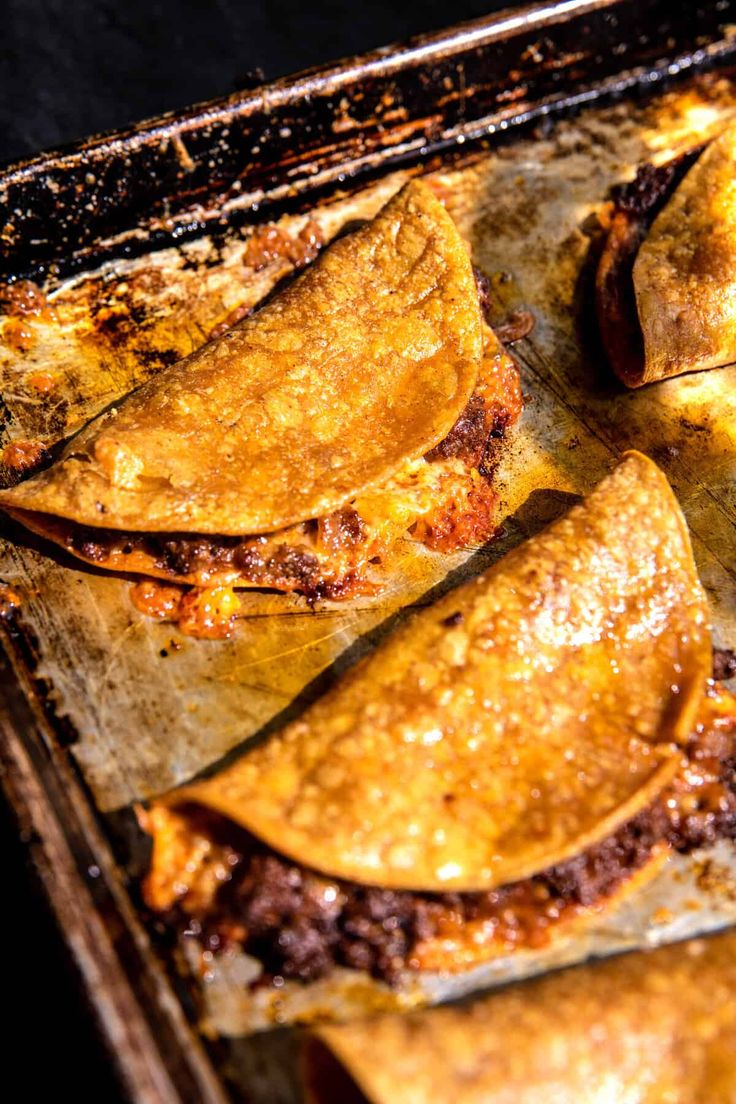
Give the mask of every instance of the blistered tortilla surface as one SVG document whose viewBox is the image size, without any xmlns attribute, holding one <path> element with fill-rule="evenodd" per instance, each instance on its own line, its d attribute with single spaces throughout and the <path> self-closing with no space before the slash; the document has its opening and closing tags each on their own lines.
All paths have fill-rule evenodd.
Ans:
<svg viewBox="0 0 736 1104">
<path fill-rule="evenodd" d="M 711 648 L 706 601 L 695 570 L 685 523 L 666 479 L 652 460 L 630 452 L 616 470 L 562 520 L 509 554 L 487 572 L 418 614 L 294 723 L 220 773 L 168 795 L 168 804 L 196 801 L 231 818 L 281 853 L 330 875 L 366 884 L 421 890 L 481 890 L 522 879 L 584 850 L 651 802 L 676 769 L 680 758 L 675 744 L 690 732 L 709 670 Z"/>
<path fill-rule="evenodd" d="M 707 147 L 653 223 L 634 264 L 634 286 L 638 313 L 644 339 L 645 361 L 641 384 L 685 372 L 722 366 L 736 361 L 736 125 L 732 125 Z"/>
<path fill-rule="evenodd" d="M 334 243 L 300 278 L 249 319 L 142 386 L 115 409 L 100 415 L 70 442 L 58 463 L 0 496 L 2 506 L 60 516 L 82 524 L 131 531 L 195 532 L 236 535 L 266 532 L 326 513 L 392 473 L 406 459 L 421 456 L 445 436 L 459 416 L 475 386 L 482 352 L 481 314 L 469 255 L 449 215 L 426 184 L 415 181 L 405 186 L 368 225 Z"/>
<path fill-rule="evenodd" d="M 720 935 L 565 971 L 459 1006 L 316 1029 L 316 1034 L 365 1095 L 349 1094 L 343 1081 L 341 1101 L 367 1099 L 374 1104 L 428 1104 L 443 1100 L 466 1104 L 533 1104 L 539 1101 L 623 1101 L 641 1104 L 733 1104 L 736 1094 L 736 929 Z M 316 1046 L 307 1052 L 306 1072 L 312 1104 L 333 1099 L 334 1065 L 325 1065 Z"/>
</svg>

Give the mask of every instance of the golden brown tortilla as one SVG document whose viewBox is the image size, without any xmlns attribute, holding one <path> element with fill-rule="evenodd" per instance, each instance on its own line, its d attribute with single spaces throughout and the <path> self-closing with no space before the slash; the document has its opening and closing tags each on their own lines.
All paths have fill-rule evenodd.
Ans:
<svg viewBox="0 0 736 1104">
<path fill-rule="evenodd" d="M 638 252 L 632 272 L 636 305 L 644 343 L 643 363 L 632 364 L 622 379 L 632 387 L 686 372 L 722 366 L 736 361 L 736 126 L 731 126 L 710 144 L 688 172 L 654 222 Z"/>
<path fill-rule="evenodd" d="M 182 788 L 162 800 L 171 807 L 192 801 L 224 814 L 281 853 L 330 876 L 365 884 L 402 889 L 481 891 L 526 878 L 585 850 L 650 803 L 678 769 L 678 745 L 691 731 L 710 667 L 711 650 L 706 599 L 696 574 L 686 525 L 664 474 L 644 455 L 629 452 L 613 473 L 563 519 L 504 558 L 490 570 L 418 614 L 296 722 L 213 778 Z"/>
<path fill-rule="evenodd" d="M 60 460 L 49 469 L 0 495 L 0 505 L 9 510 L 32 511 L 37 529 L 41 513 L 85 525 L 121 530 L 235 535 L 264 533 L 333 511 L 363 489 L 389 477 L 405 460 L 422 456 L 449 432 L 474 390 L 482 352 L 481 316 L 470 259 L 450 216 L 426 185 L 415 180 L 404 187 L 368 225 L 333 244 L 296 282 L 250 318 L 139 388 L 115 408 L 97 417 L 69 443 Z"/>
<path fill-rule="evenodd" d="M 576 968 L 506 989 L 464 1005 L 318 1028 L 305 1052 L 304 1073 L 309 1104 L 385 1104 L 536 1104 L 540 1101 L 625 1102 L 634 1104 L 732 1104 L 736 1099 L 736 929 L 724 934 Z"/>
</svg>

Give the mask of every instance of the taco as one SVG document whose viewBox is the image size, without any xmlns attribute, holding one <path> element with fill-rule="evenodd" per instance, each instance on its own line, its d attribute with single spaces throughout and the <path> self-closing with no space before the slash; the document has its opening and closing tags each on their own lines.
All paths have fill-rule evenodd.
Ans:
<svg viewBox="0 0 736 1104">
<path fill-rule="evenodd" d="M 663 473 L 643 455 L 631 452 L 579 507 L 475 578 L 418 613 L 296 721 L 213 776 L 168 793 L 143 813 L 143 825 L 153 837 L 152 863 L 143 888 L 147 904 L 173 930 L 192 932 L 212 950 L 238 946 L 259 961 L 264 978 L 314 980 L 340 967 L 372 975 L 390 986 L 429 971 L 464 971 L 513 947 L 535 947 L 599 912 L 654 872 L 668 854 L 736 835 L 736 701 L 709 681 L 712 657 L 707 604 L 694 564 L 686 525 Z"/>
<path fill-rule="evenodd" d="M 731 125 L 715 140 L 657 166 L 649 164 L 640 167 L 634 180 L 615 191 L 613 215 L 597 273 L 597 310 L 601 333 L 614 371 L 627 386 L 634 387 L 687 372 L 723 366 L 736 361 L 736 191 L 733 184 L 736 171 L 736 126 Z"/>
<path fill-rule="evenodd" d="M 517 368 L 484 321 L 470 257 L 450 216 L 426 184 L 415 180 L 404 187 L 370 223 L 333 243 L 308 270 L 252 316 L 154 378 L 90 422 L 47 469 L 0 494 L 0 505 L 25 525 L 95 567 L 206 587 L 266 587 L 343 598 L 357 589 L 410 530 L 417 539 L 442 548 L 484 542 L 496 528 L 487 449 L 520 414 L 521 398 Z"/>
</svg>

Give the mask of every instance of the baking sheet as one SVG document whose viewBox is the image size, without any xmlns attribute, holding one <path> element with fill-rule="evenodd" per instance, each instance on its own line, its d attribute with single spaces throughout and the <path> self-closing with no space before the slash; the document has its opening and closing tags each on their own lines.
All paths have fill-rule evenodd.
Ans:
<svg viewBox="0 0 736 1104">
<path fill-rule="evenodd" d="M 505 528 L 500 540 L 452 558 L 434 554 L 406 539 L 400 566 L 387 592 L 375 599 L 312 607 L 297 597 L 245 592 L 237 632 L 230 642 L 195 640 L 138 614 L 130 602 L 128 581 L 81 568 L 16 528 L 0 549 L 0 577 L 21 599 L 19 619 L 38 656 L 37 675 L 48 682 L 58 717 L 67 719 L 74 758 L 100 810 L 109 813 L 202 772 L 295 713 L 412 608 L 483 567 L 560 514 L 609 470 L 614 457 L 630 446 L 651 453 L 669 475 L 690 523 L 699 570 L 709 593 L 718 643 L 736 646 L 736 367 L 674 379 L 639 391 L 626 393 L 611 377 L 597 343 L 590 296 L 592 267 L 601 232 L 597 218 L 612 183 L 632 176 L 636 163 L 703 140 L 736 113 L 736 85 L 725 75 L 704 75 L 645 104 L 596 108 L 434 176 L 479 265 L 491 278 L 500 317 L 522 305 L 535 315 L 535 331 L 515 347 L 529 404 L 498 471 Z M 198 346 L 232 309 L 257 302 L 290 270 L 278 260 L 255 274 L 245 261 L 249 231 L 238 231 L 86 272 L 52 292 L 48 314 L 30 322 L 32 347 L 23 353 L 6 343 L 1 356 L 6 439 L 54 442 L 162 366 Z M 595 929 L 548 954 L 536 953 L 493 964 L 471 979 L 476 986 L 620 947 L 670 939 L 736 920 L 733 848 L 713 858 L 722 874 L 702 881 L 697 860 L 674 860 L 648 891 Z M 356 196 L 281 221 L 281 229 L 295 235 L 309 216 L 318 223 L 326 241 L 354 218 L 370 216 L 406 177 L 395 172 Z M 207 988 L 209 1025 L 227 1031 L 279 1021 L 287 1012 L 284 996 L 274 1010 L 236 999 L 221 978 Z M 346 1013 L 376 1002 L 375 992 L 337 979 L 302 1009 L 306 1019 L 327 1006 Z M 441 996 L 458 995 L 467 978 L 451 984 L 429 980 Z M 410 979 L 405 1001 L 417 997 Z"/>
</svg>

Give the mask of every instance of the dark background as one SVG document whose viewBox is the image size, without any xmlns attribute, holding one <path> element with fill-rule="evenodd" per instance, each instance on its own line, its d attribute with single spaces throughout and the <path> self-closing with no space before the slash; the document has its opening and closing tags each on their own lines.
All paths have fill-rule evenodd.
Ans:
<svg viewBox="0 0 736 1104">
<path fill-rule="evenodd" d="M 0 162 L 13 160 L 160 113 L 233 92 L 259 82 L 478 16 L 514 3 L 491 0 L 425 0 L 420 4 L 371 0 L 370 4 L 344 0 L 211 0 L 199 3 L 153 0 L 3 0 L 0 51 Z M 3 1042 L 4 1079 L 18 1098 L 32 1101 L 70 1092 L 76 1100 L 112 1104 L 123 1100 L 110 1062 L 97 1037 L 77 979 L 41 893 L 29 871 L 24 848 L 9 814 L 0 802 L 0 840 L 3 850 L 3 906 L 0 910 L 0 938 L 7 977 L 3 1003 L 8 1019 Z"/>
<path fill-rule="evenodd" d="M 259 82 L 259 73 L 270 79 L 514 5 L 513 1 L 483 0 L 425 0 L 421 4 L 395 0 L 310 0 L 210 0 L 197 3 L 163 0 L 4 0 L 0 54 L 0 160 L 14 159 L 167 111 L 233 92 Z"/>
</svg>

